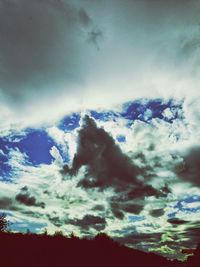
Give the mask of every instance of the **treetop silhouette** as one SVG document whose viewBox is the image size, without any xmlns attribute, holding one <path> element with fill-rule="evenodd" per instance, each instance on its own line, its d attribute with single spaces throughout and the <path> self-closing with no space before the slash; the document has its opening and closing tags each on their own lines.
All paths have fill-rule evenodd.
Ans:
<svg viewBox="0 0 200 267">
<path fill-rule="evenodd" d="M 2 213 L 0 215 L 0 232 L 3 232 L 7 230 L 9 223 L 7 219 L 6 218 L 6 214 Z"/>
</svg>

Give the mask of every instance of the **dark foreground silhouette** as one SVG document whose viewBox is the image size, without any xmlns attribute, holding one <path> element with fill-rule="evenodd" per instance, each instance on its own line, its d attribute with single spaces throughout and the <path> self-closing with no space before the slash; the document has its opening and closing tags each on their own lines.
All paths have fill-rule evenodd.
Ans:
<svg viewBox="0 0 200 267">
<path fill-rule="evenodd" d="M 148 267 L 146 266 L 155 267 L 200 267 L 200 247 L 195 251 L 195 255 L 189 258 L 189 259 L 185 264 L 177 261 L 169 261 L 163 257 L 151 253 L 147 253 L 125 247 L 115 242 L 107 236 L 103 234 L 101 234 L 90 240 L 84 239 L 80 239 L 76 237 L 67 238 L 61 235 L 51 236 L 46 235 L 5 233 L 1 232 L 0 235 L 0 266 L 11 267 L 60 267 L 80 267 L 84 266 L 91 267 L 97 267 L 101 266 L 110 267 Z"/>
</svg>

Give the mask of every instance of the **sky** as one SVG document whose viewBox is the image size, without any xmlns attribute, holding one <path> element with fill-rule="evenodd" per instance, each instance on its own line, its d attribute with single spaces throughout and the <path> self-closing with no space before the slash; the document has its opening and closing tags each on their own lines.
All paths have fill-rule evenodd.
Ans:
<svg viewBox="0 0 200 267">
<path fill-rule="evenodd" d="M 47 229 L 51 234 L 61 229 L 66 235 L 72 232 L 79 236 L 93 237 L 101 230 L 123 244 L 139 249 L 158 253 L 170 258 L 185 259 L 181 251 L 188 248 L 194 248 L 199 243 L 198 234 L 200 230 L 200 184 L 199 175 L 200 153 L 200 95 L 199 84 L 200 4 L 199 0 L 140 0 L 109 0 L 105 1 L 89 0 L 0 0 L 0 198 L 0 211 L 6 213 L 8 218 L 12 223 L 10 227 L 12 231 L 26 232 L 28 230 L 39 233 Z"/>
</svg>

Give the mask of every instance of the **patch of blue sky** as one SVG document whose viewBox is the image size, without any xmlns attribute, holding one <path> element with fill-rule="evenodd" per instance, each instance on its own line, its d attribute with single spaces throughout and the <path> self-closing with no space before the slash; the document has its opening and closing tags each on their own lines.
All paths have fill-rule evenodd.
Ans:
<svg viewBox="0 0 200 267">
<path fill-rule="evenodd" d="M 181 206 L 182 211 L 187 212 L 194 212 L 192 213 L 200 212 L 200 196 L 198 195 L 193 195 L 191 196 L 186 196 L 181 202 L 179 206 L 179 207 Z"/>
<path fill-rule="evenodd" d="M 1 170 L 5 171 L 10 172 L 12 166 L 7 165 L 9 158 L 9 151 L 14 149 L 19 149 L 20 152 L 26 154 L 29 163 L 34 166 L 37 166 L 41 164 L 51 164 L 54 159 L 50 153 L 50 149 L 54 146 L 57 147 L 60 152 L 61 156 L 63 156 L 66 161 L 67 161 L 67 155 L 59 148 L 51 137 L 49 137 L 46 131 L 42 129 L 27 129 L 26 133 L 27 134 L 22 137 L 24 138 L 17 138 L 14 136 L 1 139 L 0 140 L 0 149 L 3 151 L 4 155 L 1 155 L 2 160 L 1 161 Z"/>
<path fill-rule="evenodd" d="M 42 164 L 51 164 L 53 158 L 49 151 L 52 147 L 56 145 L 52 138 L 49 137 L 45 130 L 36 129 L 29 129 L 26 136 L 18 142 L 13 145 L 18 148 L 20 152 L 24 153 L 28 156 L 29 162 L 33 164 L 34 166 Z"/>
<path fill-rule="evenodd" d="M 13 223 L 10 224 L 9 229 L 11 231 L 13 231 L 25 233 L 28 231 L 30 231 L 32 233 L 38 233 L 48 225 L 45 223 L 29 222 L 31 221 L 23 220 L 25 221 L 21 221 Z"/>
<path fill-rule="evenodd" d="M 143 102 L 139 100 L 131 102 L 129 102 L 125 103 L 123 106 L 123 111 L 121 112 L 121 116 L 129 120 L 134 120 L 138 119 L 139 116 L 145 112 L 145 107 Z"/>
<path fill-rule="evenodd" d="M 0 162 L 0 180 L 6 182 L 12 181 L 12 169 L 11 167 L 8 163 L 8 162 Z M 0 160 L 1 161 L 1 158 Z"/>
<path fill-rule="evenodd" d="M 182 200 L 186 203 L 189 203 L 200 202 L 200 195 L 192 195 L 191 196 L 187 196 Z"/>
<path fill-rule="evenodd" d="M 5 214 L 7 217 L 10 216 L 12 217 L 13 216 L 13 212 L 1 209 L 0 210 L 0 214 Z"/>
<path fill-rule="evenodd" d="M 183 198 L 184 199 L 178 201 L 173 208 L 178 210 L 168 214 L 168 217 L 171 218 L 176 217 L 177 213 L 180 211 L 186 213 L 199 213 L 200 211 L 200 196 L 198 195 L 190 195 L 192 196 L 187 196 Z"/>
<path fill-rule="evenodd" d="M 134 222 L 141 221 L 145 220 L 145 217 L 144 216 L 136 215 L 132 215 L 128 216 L 128 221 L 130 222 Z"/>
<path fill-rule="evenodd" d="M 121 116 L 128 120 L 129 120 L 129 124 L 126 126 L 130 126 L 134 120 L 140 120 L 149 123 L 152 119 L 156 118 L 161 119 L 169 123 L 171 123 L 182 115 L 182 105 L 174 101 L 175 100 L 164 101 L 161 99 L 145 100 L 147 99 L 141 99 L 139 100 L 125 103 L 123 106 L 123 111 L 121 112 Z M 167 109 L 171 110 L 170 111 L 170 116 L 167 116 L 164 111 Z"/>
<path fill-rule="evenodd" d="M 91 117 L 95 119 L 95 120 L 106 121 L 104 122 L 109 121 L 115 121 L 121 116 L 117 113 L 112 111 L 104 111 L 100 112 L 92 110 L 91 112 L 90 110 L 90 113 Z"/>
<path fill-rule="evenodd" d="M 121 143 L 127 142 L 126 141 L 126 137 L 123 135 L 118 135 L 116 138 L 117 141 Z"/>
<path fill-rule="evenodd" d="M 80 127 L 80 121 L 81 117 L 80 113 L 73 113 L 69 115 L 64 117 L 58 124 L 58 128 L 64 131 L 64 132 L 71 131 L 75 130 L 75 129 Z"/>
<path fill-rule="evenodd" d="M 8 143 L 4 138 L 0 138 L 0 179 L 6 181 L 10 181 L 11 177 L 11 171 L 12 169 L 10 165 L 9 164 L 9 150 Z"/>
<path fill-rule="evenodd" d="M 40 232 L 40 230 L 45 228 L 47 225 L 46 223 L 32 222 L 31 222 L 28 220 L 20 220 L 16 221 L 16 219 L 13 212 L 12 212 L 5 210 L 0 210 L 0 214 L 5 214 L 9 222 L 10 222 L 8 226 L 9 231 L 26 232 L 28 230 L 33 233 Z M 14 222 L 13 220 L 14 218 Z"/>
<path fill-rule="evenodd" d="M 176 211 L 177 212 L 172 212 L 167 215 L 169 219 L 170 218 L 175 218 L 178 212 Z"/>
</svg>

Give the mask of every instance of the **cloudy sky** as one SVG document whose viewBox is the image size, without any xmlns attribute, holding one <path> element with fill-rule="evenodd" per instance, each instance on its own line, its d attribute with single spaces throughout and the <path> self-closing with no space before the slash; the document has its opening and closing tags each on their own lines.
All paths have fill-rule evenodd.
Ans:
<svg viewBox="0 0 200 267">
<path fill-rule="evenodd" d="M 108 0 L 104 1 L 90 0 L 0 0 L 0 190 L 0 209 L 7 214 L 13 231 L 31 231 L 40 233 L 46 228 L 50 234 L 60 229 L 66 234 L 73 232 L 80 236 L 94 236 L 100 231 L 104 231 L 123 244 L 147 251 L 153 251 L 172 258 L 184 258 L 181 251 L 186 248 L 194 248 L 199 241 L 198 234 L 200 230 L 200 142 L 200 79 L 200 21 L 199 17 L 200 1 L 196 0 L 122 0 Z"/>
</svg>

